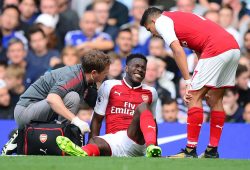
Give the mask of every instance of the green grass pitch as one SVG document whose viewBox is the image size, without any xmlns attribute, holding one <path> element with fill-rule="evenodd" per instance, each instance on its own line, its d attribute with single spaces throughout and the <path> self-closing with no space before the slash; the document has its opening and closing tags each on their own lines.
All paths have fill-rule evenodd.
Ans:
<svg viewBox="0 0 250 170">
<path fill-rule="evenodd" d="M 209 170 L 213 169 L 220 170 L 250 170 L 250 160 L 227 160 L 219 159 L 215 160 L 207 159 L 177 159 L 155 158 L 148 158 L 142 157 L 134 158 L 94 157 L 71 157 L 39 156 L 0 156 L 0 170 L 105 170 L 156 170 L 173 170 L 177 169 L 184 170 Z"/>
</svg>

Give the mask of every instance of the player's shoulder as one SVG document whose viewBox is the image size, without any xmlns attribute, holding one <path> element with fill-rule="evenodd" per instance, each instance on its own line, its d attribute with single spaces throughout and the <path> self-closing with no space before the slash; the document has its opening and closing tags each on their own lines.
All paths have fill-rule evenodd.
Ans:
<svg viewBox="0 0 250 170">
<path fill-rule="evenodd" d="M 105 80 L 103 83 L 111 85 L 113 84 L 116 85 L 122 84 L 122 80 L 110 79 L 112 80 Z"/>
<path fill-rule="evenodd" d="M 105 80 L 102 84 L 102 86 L 108 89 L 110 89 L 115 86 L 118 85 L 122 85 L 122 81 L 121 80 L 117 80 L 114 79 L 110 80 Z"/>
</svg>

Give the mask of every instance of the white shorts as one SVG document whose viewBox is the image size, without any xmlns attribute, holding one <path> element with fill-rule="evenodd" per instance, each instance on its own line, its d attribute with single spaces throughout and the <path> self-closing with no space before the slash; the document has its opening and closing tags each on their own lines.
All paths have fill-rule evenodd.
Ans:
<svg viewBox="0 0 250 170">
<path fill-rule="evenodd" d="M 218 55 L 218 56 L 213 57 L 199 60 L 192 77 L 191 86 L 191 91 L 194 90 L 198 90 L 205 86 L 213 88 L 231 87 L 235 86 L 235 79 L 236 71 L 238 66 L 238 62 L 240 58 L 240 50 L 238 49 L 233 49 L 228 51 L 227 51 Z"/>
<path fill-rule="evenodd" d="M 146 145 L 140 145 L 136 143 L 131 139 L 128 137 L 127 132 L 128 131 L 118 131 L 117 133 L 113 134 L 108 134 L 101 136 L 97 136 L 100 138 L 104 139 L 109 145 L 111 149 L 112 155 L 112 156 L 119 157 L 129 157 L 144 156 L 146 151 Z"/>
</svg>

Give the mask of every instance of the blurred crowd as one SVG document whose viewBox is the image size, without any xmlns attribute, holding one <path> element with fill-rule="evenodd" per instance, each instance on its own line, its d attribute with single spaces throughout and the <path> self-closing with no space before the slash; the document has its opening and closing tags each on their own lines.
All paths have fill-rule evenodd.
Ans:
<svg viewBox="0 0 250 170">
<path fill-rule="evenodd" d="M 187 115 L 187 107 L 182 99 L 185 92 L 185 83 L 173 58 L 171 50 L 167 47 L 162 39 L 154 37 L 143 27 L 139 23 L 145 9 L 153 5 L 165 10 L 190 12 L 215 22 L 233 35 L 239 44 L 242 54 L 236 76 L 236 88 L 227 89 L 223 101 L 227 122 L 241 122 L 250 123 L 250 1 L 246 0 L 169 0 L 162 1 L 158 0 L 2 0 L 0 6 L 0 77 L 0 119 L 13 119 L 13 110 L 21 94 L 44 73 L 60 67 L 78 64 L 80 60 L 89 50 L 94 49 L 102 50 L 110 55 L 112 62 L 107 79 L 122 79 L 126 56 L 131 53 L 140 53 L 147 56 L 148 62 L 144 83 L 156 88 L 159 96 L 156 118 L 158 122 L 175 122 L 186 123 Z M 185 48 L 190 74 L 192 74 L 198 59 L 192 50 Z M 92 112 L 91 108 L 83 104 L 80 108 L 79 115 L 83 120 L 90 120 Z M 204 122 L 209 121 L 209 107 L 204 99 L 203 105 L 204 109 Z"/>
</svg>

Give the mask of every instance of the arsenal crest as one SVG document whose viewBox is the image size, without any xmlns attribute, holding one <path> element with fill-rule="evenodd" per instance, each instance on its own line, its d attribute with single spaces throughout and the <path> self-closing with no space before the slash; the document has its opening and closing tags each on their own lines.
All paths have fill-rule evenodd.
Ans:
<svg viewBox="0 0 250 170">
<path fill-rule="evenodd" d="M 147 103 L 149 99 L 149 96 L 145 94 L 142 94 L 142 100 Z"/>
<path fill-rule="evenodd" d="M 45 143 L 47 140 L 47 134 L 40 134 L 39 140 L 40 138 L 41 143 Z"/>
</svg>

